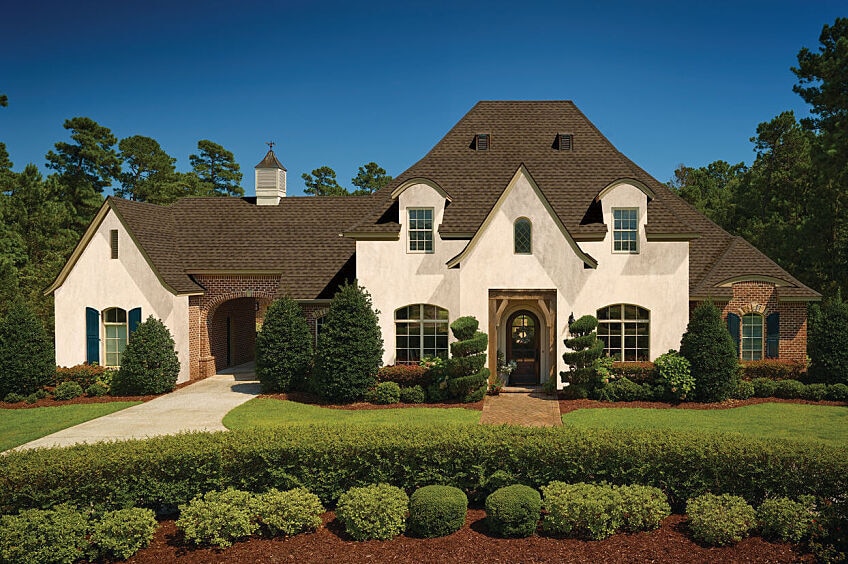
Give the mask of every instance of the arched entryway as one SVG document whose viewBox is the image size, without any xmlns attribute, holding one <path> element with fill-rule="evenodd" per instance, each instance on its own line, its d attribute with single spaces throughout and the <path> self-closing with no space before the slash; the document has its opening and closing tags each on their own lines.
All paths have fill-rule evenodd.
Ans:
<svg viewBox="0 0 848 564">
<path fill-rule="evenodd" d="M 222 303 L 216 308 L 207 322 L 210 350 L 211 355 L 215 357 L 215 369 L 218 370 L 252 361 L 255 355 L 256 324 L 257 318 L 257 299 L 244 297 L 228 300 Z"/>
<path fill-rule="evenodd" d="M 540 383 L 540 359 L 542 329 L 537 316 L 531 311 L 522 309 L 515 312 L 508 318 L 507 328 L 506 357 L 507 362 L 512 361 L 516 363 L 516 368 L 509 378 L 509 385 L 535 385 Z"/>
</svg>

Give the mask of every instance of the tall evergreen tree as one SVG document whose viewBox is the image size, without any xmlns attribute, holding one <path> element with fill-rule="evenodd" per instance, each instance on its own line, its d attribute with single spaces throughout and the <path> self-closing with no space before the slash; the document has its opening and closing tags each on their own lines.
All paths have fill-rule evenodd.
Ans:
<svg viewBox="0 0 848 564">
<path fill-rule="evenodd" d="M 358 188 L 353 193 L 353 195 L 365 195 L 373 193 L 387 185 L 392 180 L 392 176 L 388 175 L 386 170 L 373 161 L 359 167 L 357 174 L 350 182 Z"/>
<path fill-rule="evenodd" d="M 121 139 L 118 145 L 125 169 L 120 175 L 121 186 L 115 189 L 116 196 L 138 201 L 142 201 L 154 203 L 167 203 L 171 200 L 166 193 L 167 187 L 175 181 L 175 165 L 176 159 L 167 154 L 155 139 L 138 135 Z"/>
<path fill-rule="evenodd" d="M 317 196 L 345 196 L 350 195 L 349 191 L 337 183 L 336 172 L 331 168 L 327 166 L 323 166 L 313 170 L 311 174 L 303 173 L 302 176 L 306 186 L 305 191 L 306 194 Z"/>
<path fill-rule="evenodd" d="M 10 307 L 0 321 L 0 399 L 12 392 L 27 395 L 48 384 L 55 374 L 55 364 L 52 343 L 49 339 L 42 324 L 25 302 L 19 300 Z"/>
<path fill-rule="evenodd" d="M 256 374 L 265 392 L 280 391 L 286 392 L 292 389 L 305 389 L 310 366 L 313 358 L 312 336 L 300 305 L 291 298 L 285 297 L 274 301 L 265 313 L 262 328 L 258 333 L 256 339 Z"/>
<path fill-rule="evenodd" d="M 681 341 L 680 354 L 690 362 L 692 375 L 695 380 L 695 400 L 703 402 L 719 402 L 728 399 L 735 390 L 739 379 L 739 365 L 737 349 L 722 319 L 721 312 L 710 302 L 704 302 L 697 306 L 690 316 L 690 320 Z"/>
<path fill-rule="evenodd" d="M 233 153 L 227 150 L 220 145 L 209 140 L 200 140 L 198 144 L 198 154 L 191 154 L 189 159 L 194 172 L 200 180 L 204 184 L 206 195 L 219 196 L 244 196 L 244 191 L 240 185 L 243 176 L 240 170 L 239 164 L 235 162 Z"/>
</svg>

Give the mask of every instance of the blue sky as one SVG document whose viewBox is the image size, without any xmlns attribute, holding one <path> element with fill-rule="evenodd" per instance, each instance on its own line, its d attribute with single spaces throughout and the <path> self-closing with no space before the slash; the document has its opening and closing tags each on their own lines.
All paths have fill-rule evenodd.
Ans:
<svg viewBox="0 0 848 564">
<path fill-rule="evenodd" d="M 395 176 L 423 156 L 478 99 L 571 99 L 621 151 L 661 181 L 668 181 L 679 162 L 698 167 L 717 159 L 751 162 L 754 156 L 750 141 L 758 124 L 789 108 L 804 116 L 808 108 L 791 89 L 796 80 L 790 70 L 801 47 L 817 48 L 822 26 L 848 14 L 843 2 L 824 0 L 751 2 L 648 2 L 500 2 L 395 1 L 391 2 L 187 2 L 151 0 L 144 2 L 8 2 L 0 13 L 0 91 L 9 95 L 10 107 L 0 109 L 0 142 L 5 142 L 17 171 L 30 161 L 43 167 L 45 154 L 58 141 L 69 139 L 61 124 L 73 116 L 90 116 L 121 138 L 136 134 L 154 137 L 185 171 L 199 139 L 210 139 L 233 151 L 245 174 L 245 193 L 253 194 L 253 166 L 262 159 L 269 139 L 288 170 L 289 194 L 303 193 L 301 174 L 325 164 L 337 170 L 339 181 L 347 186 L 359 166 L 373 159 Z"/>
</svg>

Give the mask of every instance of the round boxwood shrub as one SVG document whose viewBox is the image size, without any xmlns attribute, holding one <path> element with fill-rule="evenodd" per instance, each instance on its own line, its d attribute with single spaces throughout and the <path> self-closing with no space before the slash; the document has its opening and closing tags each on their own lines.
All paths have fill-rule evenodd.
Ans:
<svg viewBox="0 0 848 564">
<path fill-rule="evenodd" d="M 154 512 L 150 509 L 136 508 L 131 508 L 107 512 L 93 525 L 90 540 L 96 556 L 100 558 L 125 560 L 149 545 L 153 538 L 157 525 Z"/>
<path fill-rule="evenodd" d="M 754 397 L 763 398 L 774 397 L 778 382 L 767 378 L 756 378 L 751 381 L 754 388 Z"/>
<path fill-rule="evenodd" d="M 733 399 L 742 400 L 749 399 L 755 395 L 755 390 L 754 385 L 751 381 L 745 380 L 739 380 L 735 390 L 734 391 L 731 396 Z"/>
<path fill-rule="evenodd" d="M 445 536 L 458 531 L 464 524 L 466 516 L 468 501 L 464 492 L 456 487 L 437 485 L 429 485 L 416 490 L 410 498 L 409 505 L 408 531 L 412 535 L 424 538 L 429 538 Z"/>
<path fill-rule="evenodd" d="M 184 534 L 186 540 L 197 545 L 209 545 L 224 548 L 231 546 L 234 542 L 248 537 L 257 532 L 259 525 L 257 517 L 258 504 L 255 496 L 248 492 L 230 488 L 223 491 L 211 491 L 195 497 L 187 504 L 179 505 L 180 515 L 175 524 Z"/>
<path fill-rule="evenodd" d="M 777 382 L 774 393 L 775 397 L 787 399 L 798 399 L 803 397 L 806 387 L 802 382 L 792 379 L 788 379 Z"/>
<path fill-rule="evenodd" d="M 675 401 L 683 401 L 695 390 L 695 380 L 691 373 L 691 366 L 688 360 L 672 349 L 656 359 L 654 363 L 655 367 L 656 383 L 662 386 L 665 398 Z"/>
<path fill-rule="evenodd" d="M 343 524 L 348 534 L 355 540 L 367 540 L 371 539 L 388 540 L 403 532 L 407 515 L 409 499 L 405 492 L 399 488 L 386 484 L 380 484 L 363 487 L 354 487 L 342 494 L 339 498 L 336 510 L 336 515 Z"/>
<path fill-rule="evenodd" d="M 101 397 L 107 395 L 109 392 L 109 387 L 105 384 L 99 381 L 93 383 L 86 388 L 85 392 L 87 396 L 94 397 Z"/>
<path fill-rule="evenodd" d="M 180 371 L 180 366 L 173 339 L 169 330 L 162 322 L 151 315 L 148 319 L 140 324 L 130 337 L 121 359 L 121 367 L 112 382 L 111 390 L 113 395 L 137 395 L 158 394 L 173 391 Z"/>
<path fill-rule="evenodd" d="M 25 510 L 16 515 L 3 515 L 0 519 L 0 562 L 41 563 L 65 563 L 70 564 L 77 561 L 83 556 L 88 544 L 86 537 L 89 524 L 87 518 L 73 507 L 63 504 L 47 510 L 37 509 Z"/>
<path fill-rule="evenodd" d="M 691 366 L 691 373 L 695 380 L 694 399 L 701 402 L 719 402 L 728 399 L 735 389 L 739 378 L 739 363 L 735 344 L 722 319 L 721 312 L 710 302 L 703 302 L 691 313 L 689 323 L 681 341 L 680 354 L 688 360 Z"/>
<path fill-rule="evenodd" d="M 383 344 L 376 314 L 372 306 L 371 298 L 365 289 L 355 284 L 344 284 L 332 299 L 318 341 L 314 382 L 317 392 L 323 397 L 331 401 L 346 403 L 362 399 L 367 391 L 375 386 L 377 373 L 382 362 Z"/>
<path fill-rule="evenodd" d="M 425 403 L 425 394 L 424 389 L 419 385 L 400 389 L 400 401 L 404 403 L 415 404 Z"/>
<path fill-rule="evenodd" d="M 541 513 L 541 496 L 538 490 L 525 485 L 516 484 L 496 490 L 486 498 L 485 505 L 487 525 L 492 533 L 504 537 L 528 537 L 535 533 Z"/>
<path fill-rule="evenodd" d="M 828 394 L 828 387 L 826 384 L 818 383 L 806 384 L 802 394 L 803 399 L 814 401 L 821 401 L 827 398 Z"/>
<path fill-rule="evenodd" d="M 376 387 L 371 396 L 373 403 L 384 405 L 398 403 L 401 398 L 401 388 L 396 382 L 381 382 Z"/>
<path fill-rule="evenodd" d="M 848 385 L 840 383 L 828 385 L 827 394 L 827 399 L 834 401 L 848 401 Z"/>
<path fill-rule="evenodd" d="M 304 488 L 297 488 L 286 491 L 271 489 L 257 497 L 257 509 L 262 523 L 267 529 L 270 536 L 285 535 L 293 535 L 303 532 L 318 530 L 322 523 L 321 516 L 325 510 L 317 496 Z"/>
<path fill-rule="evenodd" d="M 796 501 L 783 497 L 765 499 L 757 510 L 757 519 L 759 528 L 763 536 L 770 539 L 798 543 L 808 534 L 816 516 L 814 499 L 807 499 L 806 502 Z"/>
<path fill-rule="evenodd" d="M 265 392 L 286 392 L 292 389 L 304 389 L 307 381 L 311 363 L 313 358 L 312 336 L 301 306 L 288 296 L 274 301 L 266 311 L 262 326 L 256 337 L 256 376 L 260 381 Z"/>
<path fill-rule="evenodd" d="M 0 397 L 5 397 L 11 393 L 17 393 L 25 397 L 51 382 L 55 374 L 56 368 L 53 352 L 53 345 L 47 335 L 41 322 L 34 313 L 24 302 L 19 300 L 12 304 L 4 316 L 0 317 Z"/>
<path fill-rule="evenodd" d="M 742 540 L 756 524 L 756 512 L 742 497 L 727 494 L 717 495 L 707 493 L 688 501 L 686 511 L 688 516 L 690 532 L 695 540 L 710 545 L 720 546 L 732 544 Z"/>
<path fill-rule="evenodd" d="M 58 385 L 54 390 L 53 394 L 55 399 L 61 401 L 73 399 L 83 395 L 83 389 L 77 382 L 67 381 Z"/>
</svg>

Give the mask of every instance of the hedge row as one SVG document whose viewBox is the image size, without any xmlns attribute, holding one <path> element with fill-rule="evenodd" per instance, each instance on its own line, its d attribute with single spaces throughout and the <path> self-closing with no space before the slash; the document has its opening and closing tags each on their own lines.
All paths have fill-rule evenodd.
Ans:
<svg viewBox="0 0 848 564">
<path fill-rule="evenodd" d="M 61 449 L 14 452 L 0 457 L 0 513 L 68 502 L 105 509 L 135 506 L 169 510 L 201 493 L 231 487 L 254 492 L 303 486 L 318 495 L 325 504 L 333 503 L 348 488 L 382 482 L 413 491 L 420 486 L 436 484 L 456 486 L 475 498 L 497 475 L 537 488 L 553 481 L 651 485 L 664 490 L 675 510 L 682 510 L 686 500 L 706 492 L 737 494 L 755 504 L 767 497 L 814 495 L 844 504 L 844 492 L 848 490 L 848 448 L 809 443 L 693 433 L 635 430 L 594 430 L 441 425 L 419 428 L 386 424 L 368 428 L 311 426 L 216 433 L 197 433 L 110 444 L 82 445 Z"/>
</svg>

